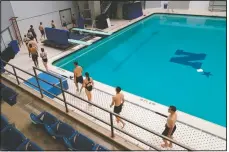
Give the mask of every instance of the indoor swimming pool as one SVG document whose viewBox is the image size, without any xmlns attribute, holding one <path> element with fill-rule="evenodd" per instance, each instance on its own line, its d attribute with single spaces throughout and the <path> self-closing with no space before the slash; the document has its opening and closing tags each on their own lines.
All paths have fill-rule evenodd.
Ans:
<svg viewBox="0 0 229 152">
<path fill-rule="evenodd" d="M 166 106 L 175 105 L 178 110 L 219 125 L 226 127 L 226 18 L 178 15 L 154 14 L 107 37 L 91 45 L 64 57 L 54 62 L 53 65 L 72 72 L 74 68 L 73 62 L 78 61 L 83 68 L 84 72 L 89 72 L 92 77 L 97 81 L 114 87 L 119 86 L 124 90 L 128 92 L 161 104 Z"/>
</svg>

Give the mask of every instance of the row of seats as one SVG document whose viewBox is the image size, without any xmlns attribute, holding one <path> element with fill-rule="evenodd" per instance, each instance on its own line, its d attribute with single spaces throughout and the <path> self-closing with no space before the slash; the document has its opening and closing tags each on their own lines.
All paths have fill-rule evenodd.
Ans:
<svg viewBox="0 0 229 152">
<path fill-rule="evenodd" d="M 107 151 L 109 150 L 100 145 L 96 143 L 84 135 L 74 129 L 69 125 L 57 119 L 56 117 L 49 113 L 45 111 L 37 115 L 36 115 L 32 113 L 30 114 L 31 120 L 34 124 L 42 126 L 48 133 L 50 135 L 55 139 L 60 141 L 70 150 L 90 151 L 92 150 L 95 151 Z"/>
<path fill-rule="evenodd" d="M 0 99 L 6 102 L 10 105 L 13 106 L 15 104 L 16 104 L 17 97 L 18 93 L 17 93 L 12 89 L 6 86 L 2 83 L 0 83 L 0 91 L 1 89 Z"/>
<path fill-rule="evenodd" d="M 10 124 L 5 116 L 1 115 L 1 150 L 5 150 L 12 151 L 10 150 L 23 151 L 43 151 L 38 145 L 31 141 L 27 138 L 18 130 L 11 124 Z"/>
</svg>

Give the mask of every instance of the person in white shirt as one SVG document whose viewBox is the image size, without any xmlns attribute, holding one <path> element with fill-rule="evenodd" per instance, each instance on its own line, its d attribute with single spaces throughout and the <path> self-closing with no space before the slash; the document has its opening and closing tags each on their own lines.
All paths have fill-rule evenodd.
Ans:
<svg viewBox="0 0 229 152">
<path fill-rule="evenodd" d="M 47 72 L 48 70 L 48 66 L 47 65 L 48 59 L 47 58 L 47 54 L 44 50 L 44 48 L 41 48 L 41 51 L 40 56 L 46 69 Z"/>
</svg>

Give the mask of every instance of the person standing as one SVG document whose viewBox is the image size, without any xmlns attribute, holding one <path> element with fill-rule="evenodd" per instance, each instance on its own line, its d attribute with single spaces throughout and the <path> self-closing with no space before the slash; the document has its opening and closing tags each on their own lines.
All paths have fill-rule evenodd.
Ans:
<svg viewBox="0 0 229 152">
<path fill-rule="evenodd" d="M 32 36 L 33 38 L 33 35 L 31 31 L 29 30 L 28 29 L 27 37 L 31 39 Z"/>
<path fill-rule="evenodd" d="M 81 66 L 78 65 L 78 62 L 74 62 L 75 67 L 74 72 L 74 82 L 76 86 L 77 90 L 78 93 L 79 89 L 78 84 L 79 83 L 83 84 L 83 79 L 82 74 L 83 70 Z"/>
<path fill-rule="evenodd" d="M 52 28 L 56 28 L 56 27 L 53 20 L 51 22 L 51 26 Z"/>
<path fill-rule="evenodd" d="M 29 44 L 29 50 L 32 56 L 32 60 L 33 60 L 35 66 L 38 67 L 38 53 L 35 47 L 32 46 L 32 44 Z"/>
<path fill-rule="evenodd" d="M 26 49 L 27 47 L 29 54 L 29 58 L 31 56 L 30 53 L 29 49 L 28 48 L 28 44 L 30 40 L 25 34 L 23 40 L 23 41 L 26 45 Z"/>
<path fill-rule="evenodd" d="M 83 80 L 83 84 L 80 90 L 80 93 L 82 91 L 83 87 L 85 88 L 85 92 L 88 99 L 88 101 L 90 101 L 91 103 L 92 96 L 91 92 L 93 88 L 94 84 L 92 77 L 90 77 L 88 72 L 85 73 L 86 78 Z"/>
<path fill-rule="evenodd" d="M 76 17 L 73 13 L 72 15 L 72 21 L 73 27 L 76 27 Z"/>
<path fill-rule="evenodd" d="M 118 114 L 119 115 L 122 110 L 122 106 L 123 106 L 125 99 L 124 101 L 124 96 L 121 92 L 121 88 L 120 87 L 116 87 L 116 95 L 112 97 L 112 102 L 110 106 L 111 108 L 114 104 L 114 113 Z M 117 123 L 119 124 L 120 121 L 123 125 L 122 129 L 123 127 L 124 129 L 125 123 L 119 118 L 121 117 L 115 116 L 116 118 Z"/>
<path fill-rule="evenodd" d="M 62 25 L 66 30 L 67 28 L 67 23 L 65 17 L 66 16 L 62 16 Z"/>
<path fill-rule="evenodd" d="M 45 65 L 46 71 L 48 71 L 47 61 L 48 62 L 47 54 L 44 50 L 44 48 L 41 48 L 40 58 L 41 56 L 43 63 L 44 67 Z"/>
<path fill-rule="evenodd" d="M 44 28 L 42 24 L 42 22 L 40 22 L 39 31 L 40 29 L 41 35 L 41 39 L 43 36 L 45 40 L 45 33 Z"/>
<path fill-rule="evenodd" d="M 175 124 L 177 120 L 177 118 L 176 107 L 174 106 L 170 106 L 168 110 L 168 111 L 170 114 L 167 119 L 167 123 L 165 124 L 165 128 L 162 134 L 163 135 L 173 139 L 173 137 L 172 137 L 176 129 L 176 124 Z M 172 148 L 172 143 L 171 141 L 169 145 L 166 139 L 163 139 L 164 143 L 165 144 L 160 145 L 164 148 L 165 148 L 169 147 Z"/>
<path fill-rule="evenodd" d="M 37 36 L 33 27 L 33 25 L 30 25 L 30 31 L 31 31 L 33 36 L 36 40 L 37 44 L 38 43 Z"/>
</svg>

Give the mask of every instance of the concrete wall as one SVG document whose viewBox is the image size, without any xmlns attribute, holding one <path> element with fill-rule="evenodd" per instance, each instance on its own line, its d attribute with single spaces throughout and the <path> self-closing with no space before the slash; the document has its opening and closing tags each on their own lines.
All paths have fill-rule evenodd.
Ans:
<svg viewBox="0 0 229 152">
<path fill-rule="evenodd" d="M 209 3 L 209 1 L 169 1 L 171 7 L 173 7 L 175 9 L 184 9 L 197 10 L 208 11 Z M 168 3 L 168 1 L 146 1 L 146 9 L 149 8 L 163 8 L 164 4 L 164 3 Z"/>
<path fill-rule="evenodd" d="M 38 37 L 39 40 L 40 38 L 40 32 L 38 28 L 40 22 L 43 22 L 44 27 L 51 27 L 51 20 L 54 20 L 56 27 L 62 29 L 59 11 L 62 10 L 66 9 L 71 8 L 71 12 L 75 14 L 77 13 L 77 9 L 75 4 L 71 1 L 10 1 L 14 12 L 15 16 L 18 17 L 18 25 L 22 36 L 23 38 L 25 33 L 26 34 L 31 24 L 32 26 L 33 24 L 36 33 Z"/>
<path fill-rule="evenodd" d="M 11 22 L 8 20 L 12 17 L 14 17 L 14 13 L 12 8 L 11 5 L 10 1 L 2 1 L 1 4 L 1 51 L 3 51 L 7 46 L 9 42 L 13 39 L 15 39 L 15 37 L 13 29 L 11 25 Z"/>
<path fill-rule="evenodd" d="M 146 1 L 145 4 L 145 9 L 152 8 L 160 8 L 161 6 L 161 1 Z"/>
<path fill-rule="evenodd" d="M 190 1 L 189 8 L 191 10 L 199 10 L 208 11 L 209 3 L 211 1 Z"/>
</svg>

